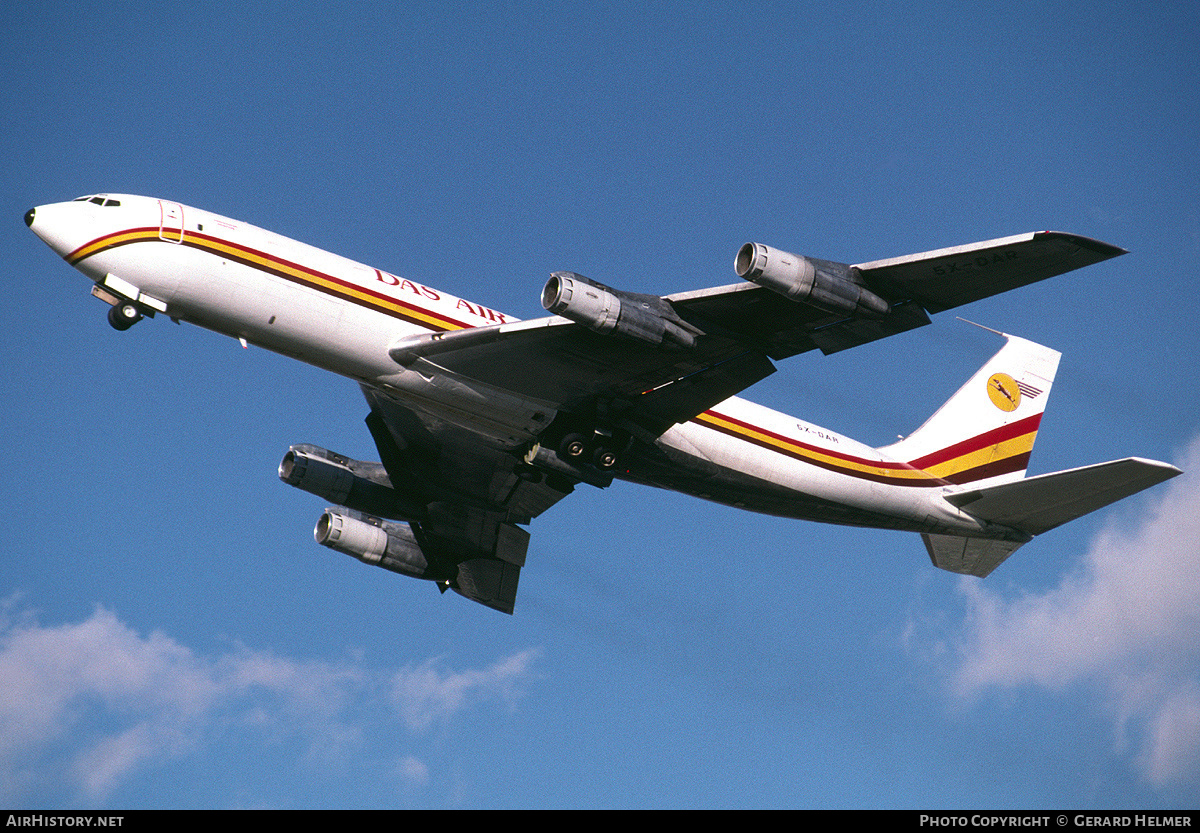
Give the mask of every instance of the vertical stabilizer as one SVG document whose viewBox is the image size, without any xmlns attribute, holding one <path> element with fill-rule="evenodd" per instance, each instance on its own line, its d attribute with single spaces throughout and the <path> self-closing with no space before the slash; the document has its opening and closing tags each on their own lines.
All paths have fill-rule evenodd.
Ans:
<svg viewBox="0 0 1200 833">
<path fill-rule="evenodd" d="M 964 386 L 915 432 L 899 442 L 879 450 L 892 458 L 926 471 L 950 484 L 985 486 L 1020 480 L 1024 475 L 1061 353 L 1018 337 L 1002 334 L 1007 340 L 1006 345 L 981 368 Z"/>
</svg>

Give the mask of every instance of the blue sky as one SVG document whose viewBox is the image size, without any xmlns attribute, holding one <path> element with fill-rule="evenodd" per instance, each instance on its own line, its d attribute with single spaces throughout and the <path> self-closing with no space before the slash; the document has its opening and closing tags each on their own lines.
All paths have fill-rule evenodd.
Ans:
<svg viewBox="0 0 1200 833">
<path fill-rule="evenodd" d="M 187 7 L 31 2 L 4 8 L 3 240 L 12 292 L 3 308 L 7 532 L 0 569 L 0 802 L 39 807 L 1194 807 L 1200 791 L 1200 482 L 1200 394 L 1194 383 L 1200 232 L 1198 7 L 1193 3 L 840 3 L 825 11 L 756 3 L 421 4 L 215 3 Z M 322 502 L 278 482 L 274 469 L 289 444 L 304 441 L 374 460 L 362 397 L 351 382 L 190 326 L 154 320 L 117 334 L 79 276 L 27 231 L 20 219 L 27 207 L 99 191 L 159 195 L 236 217 L 524 318 L 541 314 L 537 296 L 548 272 L 565 268 L 631 291 L 665 293 L 731 282 L 734 251 L 748 239 L 831 260 L 861 262 L 1039 229 L 1074 231 L 1128 248 L 1132 254 L 962 309 L 963 316 L 1064 351 L 1030 471 L 1035 474 L 1136 454 L 1189 468 L 1183 477 L 1035 540 L 982 583 L 932 569 L 918 536 L 776 520 L 634 486 L 581 490 L 537 520 L 513 618 L 317 547 L 310 536 Z M 932 326 L 834 356 L 800 355 L 747 396 L 879 446 L 916 427 L 1000 346 L 995 337 L 940 314 Z"/>
</svg>

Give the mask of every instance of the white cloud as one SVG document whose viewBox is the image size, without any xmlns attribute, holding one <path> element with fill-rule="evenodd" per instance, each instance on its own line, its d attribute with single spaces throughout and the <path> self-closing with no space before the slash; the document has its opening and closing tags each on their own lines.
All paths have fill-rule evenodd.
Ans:
<svg viewBox="0 0 1200 833">
<path fill-rule="evenodd" d="M 392 703 L 412 731 L 424 731 L 434 722 L 445 720 L 471 703 L 490 698 L 498 698 L 510 703 L 516 695 L 518 684 L 526 679 L 534 662 L 540 653 L 537 649 L 528 649 L 500 661 L 481 671 L 472 670 L 460 672 L 438 669 L 439 662 L 431 660 L 417 666 L 409 666 L 397 672 L 391 680 Z"/>
<path fill-rule="evenodd" d="M 1140 772 L 1154 786 L 1200 782 L 1200 443 L 1197 439 L 1188 450 L 1181 465 L 1185 474 L 1168 483 L 1139 524 L 1126 531 L 1108 529 L 1093 541 L 1079 569 L 1064 578 L 1060 586 L 1044 593 L 1008 600 L 978 581 L 964 580 L 960 586 L 967 603 L 967 626 L 956 647 L 953 676 L 957 694 L 976 695 L 990 689 L 1031 685 L 1058 692 L 1081 683 L 1099 687 L 1114 724 L 1120 747 L 1129 749 Z"/>
<path fill-rule="evenodd" d="M 66 784 L 88 802 L 101 800 L 145 767 L 202 751 L 226 725 L 259 732 L 270 738 L 297 738 L 311 746 L 307 757 L 338 758 L 337 750 L 361 747 L 370 716 L 390 706 L 406 725 L 415 729 L 451 719 L 472 704 L 496 697 L 510 704 L 529 675 L 538 651 L 523 651 L 481 670 L 437 670 L 432 662 L 397 672 L 371 670 L 359 662 L 335 663 L 297 660 L 239 646 L 219 656 L 203 656 L 158 631 L 144 636 L 120 622 L 113 613 L 99 607 L 86 621 L 43 627 L 29 615 L 0 616 L 0 799 L 21 800 L 48 783 Z M 430 780 L 427 766 L 411 755 L 402 760 L 397 771 L 406 784 L 422 786 Z M 358 708 L 366 701 L 377 708 Z"/>
<path fill-rule="evenodd" d="M 69 771 L 71 779 L 82 787 L 84 794 L 91 799 L 101 798 L 107 795 L 125 778 L 149 761 L 179 754 L 191 745 L 190 740 L 182 733 L 161 721 L 148 720 L 140 722 L 126 730 L 102 738 L 76 755 Z"/>
<path fill-rule="evenodd" d="M 429 773 L 428 766 L 414 756 L 409 755 L 402 758 L 397 765 L 397 773 L 403 786 L 422 787 L 427 786 L 429 779 Z"/>
</svg>

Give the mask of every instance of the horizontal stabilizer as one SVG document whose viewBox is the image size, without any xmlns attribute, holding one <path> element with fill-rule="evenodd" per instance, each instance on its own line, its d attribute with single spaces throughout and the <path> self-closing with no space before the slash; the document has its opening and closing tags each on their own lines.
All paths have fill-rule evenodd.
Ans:
<svg viewBox="0 0 1200 833">
<path fill-rule="evenodd" d="M 1028 478 L 1018 481 L 946 495 L 947 500 L 977 518 L 1019 530 L 1032 535 L 1037 535 L 1178 475 L 1181 470 L 1169 464 L 1137 458 L 1119 460 Z"/>
<path fill-rule="evenodd" d="M 934 565 L 942 569 L 957 573 L 985 577 L 1025 542 L 962 537 L 949 535 L 923 534 L 922 537 Z"/>
</svg>

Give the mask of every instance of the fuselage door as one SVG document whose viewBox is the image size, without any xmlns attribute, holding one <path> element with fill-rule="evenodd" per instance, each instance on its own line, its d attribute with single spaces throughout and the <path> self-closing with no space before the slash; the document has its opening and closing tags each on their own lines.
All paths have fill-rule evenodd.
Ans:
<svg viewBox="0 0 1200 833">
<path fill-rule="evenodd" d="M 181 243 L 183 239 L 183 226 L 184 218 L 182 205 L 173 202 L 158 200 L 161 214 L 159 239 L 169 242 Z"/>
</svg>

